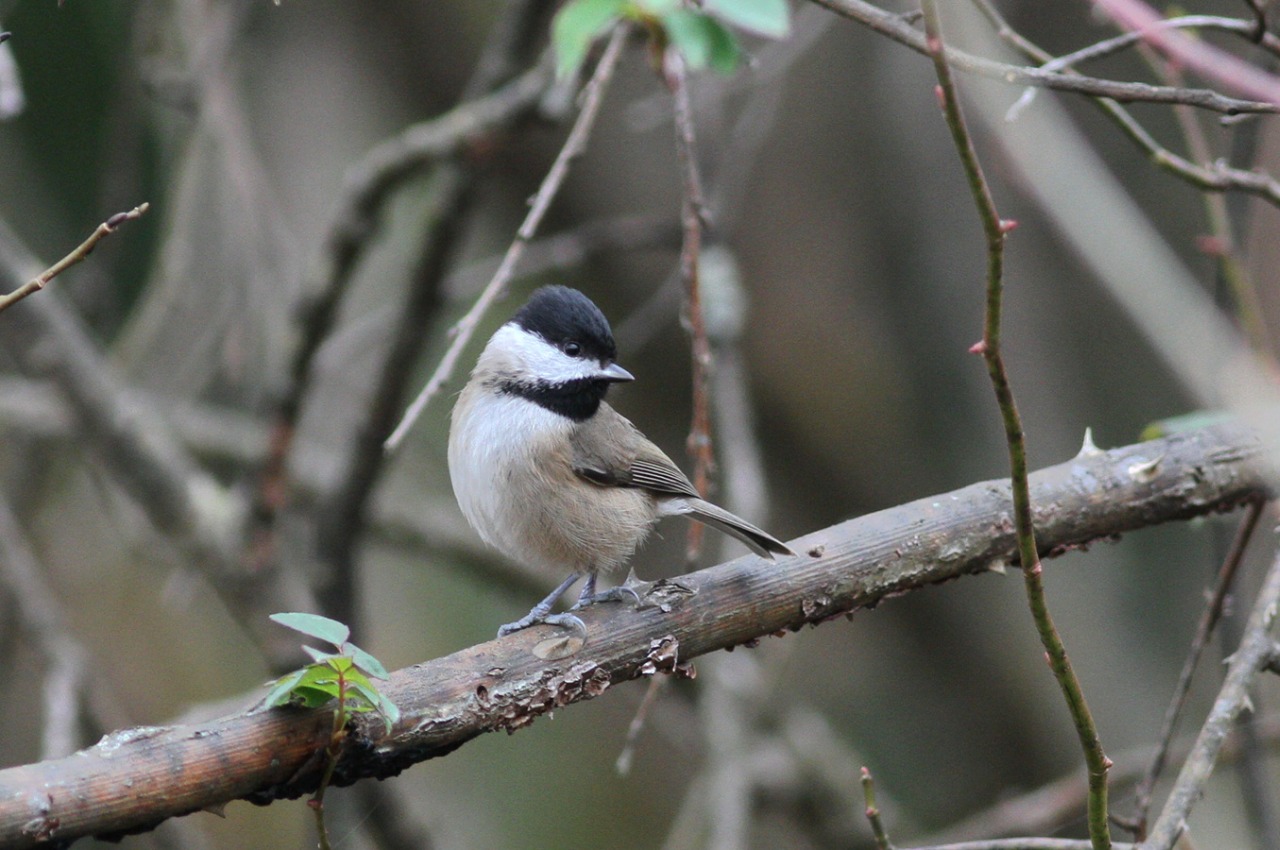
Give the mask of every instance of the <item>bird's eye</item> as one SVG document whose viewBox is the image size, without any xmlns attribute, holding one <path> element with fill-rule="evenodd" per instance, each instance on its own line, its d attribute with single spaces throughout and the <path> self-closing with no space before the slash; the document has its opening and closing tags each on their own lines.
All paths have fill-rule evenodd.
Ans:
<svg viewBox="0 0 1280 850">
<path fill-rule="evenodd" d="M 564 353 L 571 357 L 576 357 L 580 355 L 582 350 L 581 346 L 578 342 L 570 341 L 564 344 L 562 349 Z"/>
</svg>

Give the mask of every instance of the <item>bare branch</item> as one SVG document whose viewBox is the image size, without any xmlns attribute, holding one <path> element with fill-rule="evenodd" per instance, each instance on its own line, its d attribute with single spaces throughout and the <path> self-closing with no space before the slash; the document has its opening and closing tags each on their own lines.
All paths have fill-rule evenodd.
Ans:
<svg viewBox="0 0 1280 850">
<path fill-rule="evenodd" d="M 1181 31 L 1160 26 L 1163 17 L 1142 0 L 1093 0 L 1096 4 L 1123 27 L 1137 31 L 1143 39 L 1178 63 L 1246 95 L 1280 106 L 1280 78 L 1201 39 L 1194 39 Z"/>
<path fill-rule="evenodd" d="M 1271 632 L 1280 607 L 1280 555 L 1272 566 L 1257 597 L 1240 645 L 1232 656 L 1224 683 L 1189 755 L 1183 765 L 1162 811 L 1147 840 L 1141 843 L 1142 850 L 1170 850 L 1184 831 L 1191 807 L 1202 795 L 1225 741 L 1237 718 L 1249 705 L 1249 692 L 1258 675 L 1271 661 L 1274 643 Z"/>
<path fill-rule="evenodd" d="M 595 70 L 583 93 L 583 105 L 566 141 L 531 202 L 531 207 L 495 274 L 470 310 L 452 327 L 453 340 L 427 383 L 407 409 L 401 421 L 385 442 L 386 451 L 394 451 L 430 401 L 450 378 L 465 347 L 488 308 L 503 294 L 514 274 L 516 266 L 567 176 L 569 166 L 584 150 L 599 111 L 604 93 L 621 56 L 628 32 L 628 26 L 617 25 Z"/>
<path fill-rule="evenodd" d="M 1221 566 L 1194 635 L 1170 703 L 1164 716 L 1155 754 L 1135 792 L 1134 815 L 1135 822 L 1132 828 L 1139 839 L 1145 837 L 1148 812 L 1152 793 L 1163 769 L 1178 721 L 1185 703 L 1199 659 L 1222 613 L 1237 570 L 1263 510 L 1263 502 L 1249 504 L 1230 549 Z"/>
<path fill-rule="evenodd" d="M 965 575 L 985 573 L 1017 559 L 1016 540 L 1008 525 L 1008 481 L 991 481 L 854 519 L 795 541 L 792 546 L 804 554 L 778 564 L 749 556 L 681 577 L 686 594 L 667 581 L 642 588 L 648 607 L 600 605 L 581 612 L 590 636 L 584 650 L 564 661 L 542 661 L 531 651 L 545 632 L 532 629 L 396 672 L 385 691 L 403 710 L 402 722 L 387 736 L 378 721 L 361 721 L 338 768 L 336 783 L 346 784 L 365 777 L 393 775 L 415 762 L 447 753 L 486 731 L 521 729 L 548 711 L 598 695 L 613 685 L 655 671 L 654 646 L 678 647 L 680 661 L 833 619 L 900 594 Z M 305 794 L 316 786 L 323 763 L 312 756 L 329 740 L 331 717 L 329 711 L 276 710 L 235 715 L 205 724 L 131 730 L 108 736 L 96 747 L 66 759 L 1 770 L 0 844 L 15 850 L 49 840 L 146 829 L 168 818 L 241 797 L 260 802 Z M 1255 463 L 1262 448 L 1251 434 L 1237 426 L 1220 426 L 1077 458 L 1031 476 L 1042 554 L 1061 552 L 1141 526 L 1219 511 L 1261 496 L 1267 489 Z M 1269 638 L 1260 657 L 1270 658 Z M 151 790 L 163 781 L 165 794 Z"/>
<path fill-rule="evenodd" d="M 89 237 L 68 255 L 17 289 L 0 297 L 0 311 L 4 311 L 14 304 L 31 294 L 44 288 L 47 284 L 64 271 L 87 258 L 101 240 L 113 233 L 126 222 L 137 219 L 147 211 L 150 205 L 145 202 L 129 211 L 118 213 L 112 216 L 105 222 L 99 225 Z"/>
<path fill-rule="evenodd" d="M 1208 89 L 1175 88 L 1131 82 L 1122 82 L 1085 76 L 1046 71 L 1042 69 L 1001 63 L 948 47 L 946 53 L 947 62 L 955 69 L 1014 85 L 1026 85 L 1113 99 L 1122 102 L 1180 103 L 1230 115 L 1245 113 L 1274 113 L 1280 111 L 1276 104 L 1230 98 Z M 862 0 L 813 0 L 819 4 L 837 13 L 850 18 L 922 54 L 929 54 L 924 34 L 911 26 L 901 17 Z"/>
<path fill-rule="evenodd" d="M 238 524 L 239 501 L 192 461 L 161 420 L 149 411 L 127 405 L 121 380 L 109 366 L 79 319 L 55 297 L 32 299 L 20 321 L 5 322 L 1 337 L 19 361 L 33 373 L 50 377 L 67 397 L 84 438 L 116 480 L 144 510 L 154 526 L 191 551 L 204 566 L 226 566 Z M 40 266 L 7 226 L 0 221 L 0 280 L 22 279 L 24 269 Z"/>
</svg>

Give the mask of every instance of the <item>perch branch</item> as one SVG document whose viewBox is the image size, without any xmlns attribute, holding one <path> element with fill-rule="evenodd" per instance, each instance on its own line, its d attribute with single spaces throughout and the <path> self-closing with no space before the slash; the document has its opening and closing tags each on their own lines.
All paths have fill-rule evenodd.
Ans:
<svg viewBox="0 0 1280 850">
<path fill-rule="evenodd" d="M 802 555 L 776 563 L 748 556 L 682 577 L 679 586 L 664 581 L 641 589 L 646 607 L 599 605 L 582 611 L 589 639 L 580 653 L 562 661 L 542 661 L 530 651 L 546 631 L 535 628 L 396 672 L 385 691 L 403 710 L 402 721 L 386 735 L 379 722 L 359 723 L 334 779 L 344 785 L 364 777 L 394 775 L 416 762 L 446 754 L 486 731 L 522 729 L 543 713 L 599 694 L 616 683 L 673 667 L 676 648 L 681 662 L 780 632 L 827 621 L 925 586 L 999 569 L 1019 558 L 1009 516 L 1010 492 L 1007 480 L 985 482 L 841 523 L 791 543 Z M 122 731 L 74 757 L 0 770 L 0 846 L 17 850 L 47 841 L 145 830 L 168 818 L 241 798 L 261 803 L 314 790 L 322 763 L 313 757 L 329 738 L 331 711 L 274 710 L 232 715 L 210 723 Z M 1060 553 L 1140 527 L 1229 509 L 1265 495 L 1260 441 L 1240 426 L 1222 425 L 1080 457 L 1030 476 L 1041 556 Z"/>
</svg>

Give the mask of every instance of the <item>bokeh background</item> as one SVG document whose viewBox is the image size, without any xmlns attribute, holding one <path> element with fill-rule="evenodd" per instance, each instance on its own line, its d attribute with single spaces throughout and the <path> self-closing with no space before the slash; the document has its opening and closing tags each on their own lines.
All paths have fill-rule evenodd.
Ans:
<svg viewBox="0 0 1280 850">
<path fill-rule="evenodd" d="M 0 9 L 24 106 L 0 125 L 0 218 L 37 258 L 52 263 L 112 213 L 149 201 L 152 207 L 36 298 L 59 299 L 81 317 L 112 368 L 230 493 L 247 500 L 317 279 L 346 171 L 384 137 L 454 107 L 505 3 L 447 0 L 201 2 L 197 0 L 7 0 Z M 1002 430 L 982 362 L 966 350 L 982 334 L 982 235 L 922 57 L 809 3 L 797 3 L 787 42 L 748 41 L 753 64 L 730 78 L 698 75 L 692 88 L 717 257 L 737 272 L 714 277 L 711 304 L 743 307 L 744 326 L 721 354 L 749 402 L 723 422 L 718 496 L 785 539 L 878 509 L 1008 473 Z M 699 663 L 700 677 L 660 691 L 625 777 L 614 768 L 646 686 L 622 686 L 512 736 L 487 736 L 368 792 L 335 791 L 335 847 L 374 847 L 367 826 L 394 813 L 442 848 L 870 847 L 856 771 L 871 767 L 896 841 L 915 844 L 1048 782 L 1084 774 L 1073 732 L 1035 635 L 1018 577 L 989 575 L 915 593 L 845 620 Z M 1036 468 L 1071 458 L 1089 428 L 1101 447 L 1135 442 L 1145 424 L 1201 405 L 1065 232 L 1062 215 L 1082 214 L 1102 238 L 1152 231 L 1204 293 L 1217 297 L 1217 264 L 1197 239 L 1209 231 L 1203 194 L 1155 168 L 1084 100 L 1042 92 L 1015 123 L 1002 116 L 1022 90 L 960 75 L 1001 215 L 1020 223 L 1008 241 L 1006 351 Z M 251 696 L 274 673 L 256 630 L 192 564 L 187 549 L 156 530 L 71 422 L 56 390 L 5 335 L 23 307 L 0 317 L 0 483 L 89 668 L 77 747 L 123 725 L 154 724 Z M 678 459 L 690 419 L 689 347 L 675 281 L 681 189 L 668 94 L 640 44 L 632 44 L 607 97 L 597 129 L 554 206 L 543 236 L 634 230 L 632 243 L 522 275 L 462 360 L 541 282 L 564 282 L 586 290 L 615 322 L 623 365 L 638 376 L 613 402 Z M 1049 599 L 1119 772 L 1141 770 L 1235 517 L 1142 531 L 1048 563 Z M 505 580 L 453 506 L 444 457 L 448 412 L 462 372 L 388 463 L 358 555 L 358 642 L 395 668 L 485 640 L 553 585 Z M 426 170 L 393 192 L 316 360 L 290 466 L 291 506 L 278 523 L 275 567 L 302 585 L 324 585 L 314 543 L 323 499 L 339 478 L 421 250 L 433 184 Z M 467 152 L 475 192 L 411 381 L 414 392 L 437 364 L 449 325 L 472 304 L 566 134 L 565 110 L 550 98 L 544 113 Z M 41 759 L 47 660 L 23 623 L 23 600 L 10 583 L 0 590 L 2 764 Z M 186 817 L 124 847 L 314 847 L 311 814 L 300 801 Z M 1012 25 L 1050 51 L 1063 53 L 1115 33 L 1084 3 L 1001 3 Z M 1276 209 L 1233 199 L 1242 256 L 1276 325 Z M 1206 846 L 1249 846 L 1237 777 L 1222 768 L 1192 824 Z M 1257 165 L 1273 164 L 1275 124 L 1195 116 L 1216 158 L 1255 146 Z M 644 579 L 682 573 L 685 526 L 672 520 L 634 562 Z M 973 52 L 998 51 L 965 4 L 945 4 L 956 38 Z M 1187 149 L 1173 109 L 1138 105 L 1133 113 L 1172 150 Z M 1143 56 L 1132 50 L 1087 68 L 1112 79 L 1158 80 Z M 1196 682 L 1187 735 L 1216 693 L 1219 666 L 1209 661 Z M 757 781 L 745 822 L 732 819 L 733 779 Z M 1078 808 L 1040 830 L 1082 835 Z M 1242 16 L 1242 3 L 1197 2 L 1194 11 Z M 1048 137 L 1030 169 L 1017 146 Z M 1111 206 L 1096 187 L 1118 189 L 1130 206 Z M 1040 175 L 1071 169 L 1046 195 Z M 1265 717 L 1275 688 L 1256 702 Z"/>
</svg>

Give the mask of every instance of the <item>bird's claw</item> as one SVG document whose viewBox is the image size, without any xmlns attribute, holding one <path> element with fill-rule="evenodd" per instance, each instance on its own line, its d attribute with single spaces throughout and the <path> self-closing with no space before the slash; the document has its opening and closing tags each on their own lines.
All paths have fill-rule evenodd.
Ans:
<svg viewBox="0 0 1280 850">
<path fill-rule="evenodd" d="M 561 627 L 570 630 L 585 640 L 587 633 L 585 623 L 578 617 L 569 613 L 558 613 L 554 614 L 542 612 L 535 610 L 519 620 L 501 626 L 498 632 L 498 637 L 503 637 L 536 625 L 543 624 Z"/>
<path fill-rule="evenodd" d="M 625 585 L 620 585 L 601 592 L 595 593 L 588 597 L 580 597 L 577 601 L 569 610 L 575 611 L 598 602 L 605 602 L 622 601 L 626 598 L 633 600 L 638 607 L 641 602 L 641 597 L 633 588 Z"/>
</svg>

